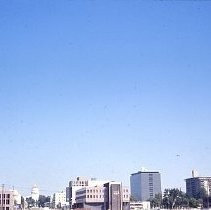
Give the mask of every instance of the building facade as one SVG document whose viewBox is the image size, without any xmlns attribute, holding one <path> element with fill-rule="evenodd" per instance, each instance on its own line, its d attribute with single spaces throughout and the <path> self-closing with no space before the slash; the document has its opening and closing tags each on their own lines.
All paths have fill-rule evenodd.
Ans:
<svg viewBox="0 0 211 210">
<path fill-rule="evenodd" d="M 77 191 L 85 187 L 86 187 L 90 186 L 88 187 L 100 186 L 104 185 L 104 184 L 109 181 L 104 181 L 98 180 L 94 178 L 89 179 L 87 178 L 81 177 L 77 177 L 76 180 L 72 181 L 69 182 L 69 190 L 68 188 L 69 194 L 69 202 L 71 209 L 72 207 L 73 209 L 76 204 L 76 191 Z"/>
<path fill-rule="evenodd" d="M 206 194 L 210 196 L 211 194 L 211 177 L 191 177 L 193 178 L 189 178 L 185 180 L 186 182 L 186 191 L 187 195 L 191 196 L 192 197 L 197 198 L 201 192 L 203 188 L 205 190 Z"/>
<path fill-rule="evenodd" d="M 13 210 L 15 205 L 14 195 L 14 191 L 12 190 L 5 190 L 4 188 L 0 188 L 0 210 Z"/>
<path fill-rule="evenodd" d="M 99 186 L 92 186 L 86 187 L 81 189 L 76 192 L 76 204 L 75 208 L 77 209 L 81 209 L 102 210 L 116 210 L 129 209 L 130 193 L 128 188 L 126 187 L 122 187 L 121 183 L 119 182 L 109 182 Z"/>
<path fill-rule="evenodd" d="M 61 191 L 61 192 L 54 193 L 52 203 L 54 208 L 59 208 L 69 205 L 68 201 L 67 203 L 66 200 L 66 192 Z"/>
<path fill-rule="evenodd" d="M 136 173 L 131 174 L 130 180 L 131 190 L 131 195 L 135 200 L 140 201 L 146 201 L 155 197 L 155 195 L 161 193 L 161 176 L 159 172 L 149 171 L 144 170 Z"/>
</svg>

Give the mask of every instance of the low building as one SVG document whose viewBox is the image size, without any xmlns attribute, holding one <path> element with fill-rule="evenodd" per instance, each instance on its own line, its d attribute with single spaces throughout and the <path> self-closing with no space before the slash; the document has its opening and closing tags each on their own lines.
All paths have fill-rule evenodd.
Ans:
<svg viewBox="0 0 211 210">
<path fill-rule="evenodd" d="M 61 208 L 70 204 L 67 202 L 66 201 L 66 192 L 61 191 L 61 192 L 54 193 L 53 197 L 52 202 L 54 208 Z"/>
<path fill-rule="evenodd" d="M 77 177 L 76 180 L 70 181 L 69 184 L 69 189 L 66 190 L 69 192 L 69 203 L 71 208 L 75 208 L 74 207 L 76 204 L 76 191 L 77 191 L 85 187 L 100 186 L 101 186 L 109 181 L 104 181 L 98 180 L 94 178 L 89 179 L 84 177 Z"/>
<path fill-rule="evenodd" d="M 84 209 L 99 210 L 116 210 L 129 209 L 129 202 L 130 196 L 129 189 L 126 187 L 122 187 L 121 183 L 119 182 L 109 182 L 99 186 L 93 186 L 85 187 L 81 189 L 76 191 L 76 203 L 75 208 L 77 209 L 81 209 L 86 210 Z"/>
</svg>

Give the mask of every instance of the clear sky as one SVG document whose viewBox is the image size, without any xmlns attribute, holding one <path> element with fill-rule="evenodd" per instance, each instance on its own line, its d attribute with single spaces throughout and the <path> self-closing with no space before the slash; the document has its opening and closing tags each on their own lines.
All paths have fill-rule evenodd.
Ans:
<svg viewBox="0 0 211 210">
<path fill-rule="evenodd" d="M 211 1 L 152 1 L 130 0 L 38 0 L 34 1 L 22 0 L 0 0 L 0 155 L 1 165 L 0 182 L 9 187 L 13 185 L 22 192 L 29 193 L 32 185 L 37 184 L 40 189 L 49 192 L 64 189 L 70 180 L 78 176 L 94 177 L 121 181 L 128 186 L 130 174 L 138 171 L 143 166 L 151 170 L 159 170 L 162 175 L 162 188 L 185 187 L 184 179 L 191 176 L 191 171 L 194 167 L 203 175 L 211 175 L 211 17 Z"/>
</svg>

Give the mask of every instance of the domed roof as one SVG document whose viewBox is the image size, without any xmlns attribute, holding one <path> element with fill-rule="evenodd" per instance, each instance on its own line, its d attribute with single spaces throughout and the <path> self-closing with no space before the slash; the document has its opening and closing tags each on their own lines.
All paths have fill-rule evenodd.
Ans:
<svg viewBox="0 0 211 210">
<path fill-rule="evenodd" d="M 37 186 L 35 184 L 32 188 L 31 193 L 32 200 L 33 198 L 36 202 L 39 198 L 39 190 Z"/>
<path fill-rule="evenodd" d="M 34 185 L 32 188 L 32 191 L 30 191 L 35 193 L 40 191 L 39 190 L 37 186 L 38 185 Z"/>
</svg>

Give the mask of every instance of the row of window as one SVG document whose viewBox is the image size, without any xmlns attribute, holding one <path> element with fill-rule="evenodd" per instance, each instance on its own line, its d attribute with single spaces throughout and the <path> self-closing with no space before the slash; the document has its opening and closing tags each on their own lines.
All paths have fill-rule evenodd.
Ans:
<svg viewBox="0 0 211 210">
<path fill-rule="evenodd" d="M 96 190 L 98 189 L 94 190 L 90 189 L 90 191 L 88 188 L 87 193 L 93 193 L 104 192 L 104 190 Z M 128 193 L 130 191 L 128 189 L 124 189 L 123 192 L 126 193 L 124 192 Z"/>
<path fill-rule="evenodd" d="M 91 190 L 87 190 L 87 193 L 94 193 L 103 192 L 105 190 L 96 190 L 98 189 L 94 190 L 90 189 Z"/>
<path fill-rule="evenodd" d="M 10 198 L 10 194 L 2 194 L 4 195 L 0 194 L 0 200 L 2 196 L 4 199 L 5 197 L 9 199 Z"/>
<path fill-rule="evenodd" d="M 87 186 L 88 184 L 88 182 L 86 181 L 75 181 L 71 182 L 71 185 L 74 186 Z"/>
<path fill-rule="evenodd" d="M 129 198 L 129 196 L 127 195 L 123 195 L 124 198 Z"/>
<path fill-rule="evenodd" d="M 7 207 L 0 207 L 0 210 L 9 210 L 11 208 Z"/>
<path fill-rule="evenodd" d="M 6 200 L 6 203 L 4 199 L 2 203 L 2 200 L 0 200 L 0 206 L 1 204 L 5 204 L 9 205 L 10 204 L 10 200 Z"/>
<path fill-rule="evenodd" d="M 87 198 L 105 198 L 105 196 L 103 195 L 87 195 Z"/>
<path fill-rule="evenodd" d="M 122 191 L 128 193 L 129 192 L 128 189 L 125 189 Z"/>
</svg>

